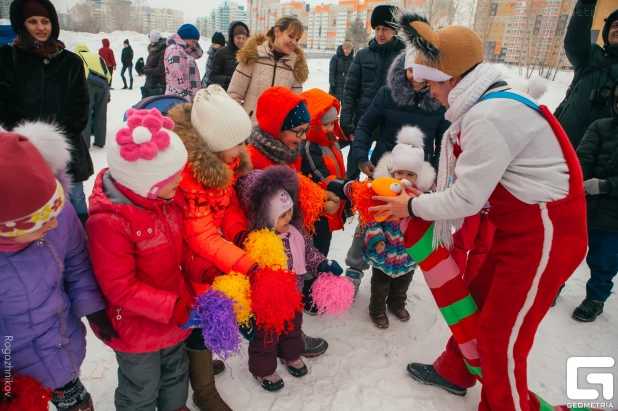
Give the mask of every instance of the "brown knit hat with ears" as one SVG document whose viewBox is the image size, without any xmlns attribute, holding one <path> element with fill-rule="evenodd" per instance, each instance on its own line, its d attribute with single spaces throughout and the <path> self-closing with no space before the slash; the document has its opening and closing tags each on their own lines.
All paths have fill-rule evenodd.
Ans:
<svg viewBox="0 0 618 411">
<path fill-rule="evenodd" d="M 412 12 L 398 11 L 395 17 L 397 24 L 400 28 L 399 35 L 405 38 L 410 47 L 415 48 L 417 52 L 414 59 L 413 70 L 415 80 L 445 81 L 463 74 L 477 65 L 483 62 L 483 47 L 481 38 L 471 29 L 463 26 L 449 26 L 434 31 L 425 17 Z"/>
</svg>

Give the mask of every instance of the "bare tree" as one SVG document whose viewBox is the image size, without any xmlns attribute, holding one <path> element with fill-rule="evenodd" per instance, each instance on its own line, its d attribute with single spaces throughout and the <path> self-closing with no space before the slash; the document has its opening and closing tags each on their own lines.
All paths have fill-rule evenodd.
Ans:
<svg viewBox="0 0 618 411">
<path fill-rule="evenodd" d="M 133 25 L 131 17 L 132 5 L 129 0 L 108 0 L 107 4 L 109 7 L 108 11 L 110 19 L 110 27 L 108 28 L 110 31 L 117 30 L 124 31 L 131 30 Z"/>
<path fill-rule="evenodd" d="M 69 11 L 69 21 L 67 25 L 67 30 L 95 33 L 100 32 L 102 27 L 100 21 L 95 14 L 95 8 L 91 1 L 85 0 L 77 4 Z"/>
<path fill-rule="evenodd" d="M 365 22 L 358 16 L 350 25 L 346 33 L 346 38 L 350 40 L 353 44 L 354 50 L 357 51 L 362 47 L 366 46 L 368 41 L 369 35 L 368 35 Z"/>
</svg>

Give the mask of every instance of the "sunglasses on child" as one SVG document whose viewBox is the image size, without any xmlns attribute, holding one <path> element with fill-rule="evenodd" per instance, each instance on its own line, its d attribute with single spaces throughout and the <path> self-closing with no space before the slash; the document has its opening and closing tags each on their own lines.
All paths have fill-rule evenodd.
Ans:
<svg viewBox="0 0 618 411">
<path fill-rule="evenodd" d="M 310 126 L 306 127 L 308 128 L 297 130 L 291 129 L 287 131 L 294 132 L 297 139 L 301 139 L 303 136 L 304 135 L 309 133 L 312 127 Z"/>
</svg>

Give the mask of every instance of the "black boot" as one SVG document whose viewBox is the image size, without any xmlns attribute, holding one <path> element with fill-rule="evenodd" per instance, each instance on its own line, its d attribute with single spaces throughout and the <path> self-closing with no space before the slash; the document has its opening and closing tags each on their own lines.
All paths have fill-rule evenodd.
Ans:
<svg viewBox="0 0 618 411">
<path fill-rule="evenodd" d="M 130 79 L 130 84 L 129 89 L 132 90 L 133 88 L 133 79 Z"/>
<path fill-rule="evenodd" d="M 302 343 L 302 356 L 307 357 L 315 357 L 320 355 L 324 353 L 328 348 L 328 343 L 324 339 L 320 338 L 316 338 L 307 336 L 304 332 L 301 333 Z"/>
<path fill-rule="evenodd" d="M 459 386 L 443 378 L 437 373 L 432 365 L 416 363 L 412 363 L 407 365 L 407 370 L 411 377 L 422 384 L 434 386 L 441 388 L 454 395 L 461 396 L 465 396 L 467 392 L 467 389 Z"/>
<path fill-rule="evenodd" d="M 574 319 L 581 322 L 592 322 L 603 312 L 604 306 L 604 302 L 600 301 L 591 300 L 587 298 L 574 310 L 572 317 Z"/>
</svg>

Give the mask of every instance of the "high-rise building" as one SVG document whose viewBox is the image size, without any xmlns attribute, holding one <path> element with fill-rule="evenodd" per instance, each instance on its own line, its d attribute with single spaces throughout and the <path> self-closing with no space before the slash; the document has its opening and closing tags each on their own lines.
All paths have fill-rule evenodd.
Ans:
<svg viewBox="0 0 618 411">
<path fill-rule="evenodd" d="M 140 14 L 143 16 L 144 31 L 149 32 L 152 30 L 157 30 L 161 32 L 175 32 L 184 22 L 184 14 L 182 11 L 170 9 L 145 7 Z"/>
<path fill-rule="evenodd" d="M 302 23 L 304 28 L 304 32 L 299 42 L 300 47 L 307 47 L 308 35 L 308 26 L 310 10 L 310 5 L 297 1 L 293 1 L 286 3 L 278 3 L 277 0 L 247 0 L 249 13 L 249 27 L 252 34 L 259 32 L 264 32 L 271 28 L 280 17 L 290 15 L 299 19 Z"/>
<path fill-rule="evenodd" d="M 10 9 L 10 4 L 12 0 L 0 0 L 0 18 L 9 19 Z"/>
</svg>

